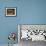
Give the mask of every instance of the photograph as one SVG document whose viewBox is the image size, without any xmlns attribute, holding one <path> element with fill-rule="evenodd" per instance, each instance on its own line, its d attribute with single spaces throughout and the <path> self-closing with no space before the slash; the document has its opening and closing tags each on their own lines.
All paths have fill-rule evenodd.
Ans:
<svg viewBox="0 0 46 46">
<path fill-rule="evenodd" d="M 16 8 L 6 8 L 6 13 L 5 11 L 6 16 L 16 16 Z"/>
</svg>

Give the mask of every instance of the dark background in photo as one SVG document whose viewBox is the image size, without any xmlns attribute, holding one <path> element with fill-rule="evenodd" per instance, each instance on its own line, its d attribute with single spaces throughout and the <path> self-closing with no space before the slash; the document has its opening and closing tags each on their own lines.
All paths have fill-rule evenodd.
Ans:
<svg viewBox="0 0 46 46">
<path fill-rule="evenodd" d="M 7 9 L 7 15 L 15 15 L 15 9 Z"/>
</svg>

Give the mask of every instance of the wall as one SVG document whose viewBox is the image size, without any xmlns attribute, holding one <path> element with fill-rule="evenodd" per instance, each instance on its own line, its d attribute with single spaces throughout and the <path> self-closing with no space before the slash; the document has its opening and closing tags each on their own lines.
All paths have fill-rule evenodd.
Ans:
<svg viewBox="0 0 46 46">
<path fill-rule="evenodd" d="M 21 8 L 22 6 L 21 11 L 22 9 L 21 14 L 21 18 L 20 23 L 23 24 L 46 24 L 46 19 L 45 21 L 46 17 L 46 0 L 27 0 L 23 1 L 22 5 Z"/>
<path fill-rule="evenodd" d="M 10 1 L 6 0 L 1 0 L 0 3 L 0 44 L 7 44 L 8 42 L 7 35 L 8 37 L 9 32 L 16 32 L 17 33 L 18 32 L 17 27 L 18 24 L 46 24 L 46 0 L 8 0 Z M 16 7 L 17 9 L 17 16 L 15 17 L 6 17 L 5 14 L 5 7 Z M 16 42 L 17 44 L 17 39 Z"/>
</svg>

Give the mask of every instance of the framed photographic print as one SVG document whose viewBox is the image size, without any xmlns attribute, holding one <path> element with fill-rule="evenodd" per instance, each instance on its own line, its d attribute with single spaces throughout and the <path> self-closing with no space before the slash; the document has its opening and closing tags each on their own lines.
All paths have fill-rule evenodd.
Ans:
<svg viewBox="0 0 46 46">
<path fill-rule="evenodd" d="M 13 7 L 9 8 L 11 7 L 7 8 L 6 9 L 6 13 L 5 11 L 6 16 L 16 16 L 16 8 L 11 8 Z"/>
</svg>

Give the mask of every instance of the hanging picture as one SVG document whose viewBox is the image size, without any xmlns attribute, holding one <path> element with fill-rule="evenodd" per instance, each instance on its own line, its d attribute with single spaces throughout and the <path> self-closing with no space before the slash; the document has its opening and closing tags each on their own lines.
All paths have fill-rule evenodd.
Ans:
<svg viewBox="0 0 46 46">
<path fill-rule="evenodd" d="M 16 8 L 6 8 L 6 13 L 5 11 L 6 16 L 16 16 Z"/>
</svg>

